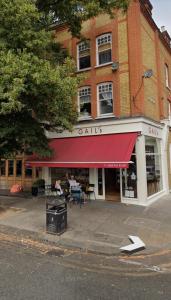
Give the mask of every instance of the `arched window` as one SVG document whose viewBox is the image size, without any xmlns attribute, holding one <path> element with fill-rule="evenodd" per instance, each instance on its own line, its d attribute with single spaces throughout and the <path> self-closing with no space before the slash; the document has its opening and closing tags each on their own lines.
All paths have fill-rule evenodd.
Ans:
<svg viewBox="0 0 171 300">
<path fill-rule="evenodd" d="M 98 85 L 98 114 L 101 115 L 112 114 L 113 112 L 113 86 L 112 82 L 106 82 Z"/>
<path fill-rule="evenodd" d="M 111 62 L 112 62 L 112 35 L 111 33 L 107 33 L 97 37 L 96 40 L 97 58 L 97 65 L 100 65 L 105 64 Z"/>
<path fill-rule="evenodd" d="M 78 56 L 77 62 L 77 66 L 78 70 L 87 69 L 85 68 L 90 68 L 91 64 L 90 55 L 90 41 L 88 40 L 83 42 L 82 42 L 78 44 L 77 49 L 77 58 Z"/>
<path fill-rule="evenodd" d="M 80 117 L 84 118 L 91 117 L 91 87 L 89 86 L 84 86 L 79 89 L 78 95 L 78 99 L 79 109 Z"/>
</svg>

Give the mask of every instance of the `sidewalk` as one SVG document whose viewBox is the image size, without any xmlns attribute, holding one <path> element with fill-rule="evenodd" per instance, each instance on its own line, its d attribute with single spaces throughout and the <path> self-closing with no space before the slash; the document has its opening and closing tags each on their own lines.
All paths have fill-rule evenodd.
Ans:
<svg viewBox="0 0 171 300">
<path fill-rule="evenodd" d="M 171 195 L 163 198 L 159 201 L 149 207 L 143 207 L 103 201 L 92 201 L 86 204 L 81 208 L 77 205 L 68 208 L 68 230 L 60 236 L 58 236 L 46 233 L 46 222 L 45 199 L 38 197 L 32 198 L 31 195 L 25 198 L 12 196 L 13 197 L 4 196 L 0 196 L 0 232 L 10 232 L 16 235 L 28 236 L 33 238 L 52 243 L 65 248 L 76 249 L 108 255 L 116 255 L 121 253 L 119 248 L 131 244 L 127 235 L 136 235 L 140 237 L 146 245 L 146 249 L 143 250 L 143 254 L 154 252 L 164 248 L 167 249 L 171 247 Z"/>
</svg>

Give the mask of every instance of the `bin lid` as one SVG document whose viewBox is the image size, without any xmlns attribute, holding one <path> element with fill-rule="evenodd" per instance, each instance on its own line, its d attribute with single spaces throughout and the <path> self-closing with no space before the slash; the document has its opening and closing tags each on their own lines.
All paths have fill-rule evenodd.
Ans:
<svg viewBox="0 0 171 300">
<path fill-rule="evenodd" d="M 47 196 L 45 197 L 46 203 L 47 204 L 52 205 L 59 206 L 63 204 L 65 204 L 65 199 L 64 198 L 60 198 L 56 196 Z"/>
</svg>

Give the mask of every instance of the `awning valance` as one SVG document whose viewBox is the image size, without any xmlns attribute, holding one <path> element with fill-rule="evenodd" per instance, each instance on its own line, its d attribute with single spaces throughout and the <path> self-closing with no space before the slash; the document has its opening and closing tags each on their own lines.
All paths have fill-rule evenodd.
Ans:
<svg viewBox="0 0 171 300">
<path fill-rule="evenodd" d="M 48 167 L 87 168 L 128 168 L 128 166 L 138 133 L 135 132 L 131 133 L 127 133 L 113 134 L 93 136 L 75 137 L 52 139 L 50 142 L 50 148 L 53 149 L 53 156 L 49 159 L 39 159 L 37 158 L 31 159 L 26 163 L 32 166 L 44 167 Z"/>
</svg>

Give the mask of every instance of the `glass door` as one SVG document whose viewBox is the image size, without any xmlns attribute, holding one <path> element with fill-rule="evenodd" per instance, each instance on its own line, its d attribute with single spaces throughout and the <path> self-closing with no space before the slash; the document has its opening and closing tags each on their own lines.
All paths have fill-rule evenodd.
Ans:
<svg viewBox="0 0 171 300">
<path fill-rule="evenodd" d="M 100 169 L 96 169 L 97 186 L 97 198 L 100 199 L 105 199 L 105 182 L 104 173 L 104 169 L 98 168 Z"/>
</svg>

